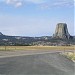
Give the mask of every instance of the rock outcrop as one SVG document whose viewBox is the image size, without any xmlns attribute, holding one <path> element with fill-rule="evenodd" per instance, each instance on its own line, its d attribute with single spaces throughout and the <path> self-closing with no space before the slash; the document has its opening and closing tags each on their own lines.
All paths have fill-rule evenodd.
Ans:
<svg viewBox="0 0 75 75">
<path fill-rule="evenodd" d="M 1 33 L 0 31 L 0 35 L 4 35 Z"/>
<path fill-rule="evenodd" d="M 53 34 L 53 37 L 56 38 L 66 39 L 70 39 L 71 37 L 68 31 L 67 24 L 65 23 L 58 23 L 56 27 L 55 34 Z"/>
</svg>

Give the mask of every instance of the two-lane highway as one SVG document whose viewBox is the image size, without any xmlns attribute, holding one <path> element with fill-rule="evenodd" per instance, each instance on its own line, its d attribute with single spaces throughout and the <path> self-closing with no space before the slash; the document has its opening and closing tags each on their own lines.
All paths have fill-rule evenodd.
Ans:
<svg viewBox="0 0 75 75">
<path fill-rule="evenodd" d="M 74 63 L 70 60 L 66 58 L 66 57 L 59 54 L 59 52 L 54 52 L 52 53 L 53 52 L 49 53 L 38 54 L 34 53 L 36 54 L 27 55 L 10 57 L 5 58 L 5 57 L 0 58 L 0 75 L 4 75 L 2 74 L 7 75 L 74 75 Z"/>
</svg>

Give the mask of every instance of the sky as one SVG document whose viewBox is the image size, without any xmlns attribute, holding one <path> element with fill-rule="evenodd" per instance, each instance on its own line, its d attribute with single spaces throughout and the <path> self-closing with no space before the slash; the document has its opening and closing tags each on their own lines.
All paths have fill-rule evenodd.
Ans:
<svg viewBox="0 0 75 75">
<path fill-rule="evenodd" d="M 74 27 L 75 29 L 74 22 L 74 3 L 75 1 L 73 0 L 0 0 L 0 32 L 1 32 L 6 35 L 19 36 L 35 36 L 33 37 L 40 36 L 52 36 L 55 31 L 56 25 L 59 23 L 66 23 L 68 27 L 68 30 L 71 35 L 75 35 L 74 32 Z"/>
</svg>

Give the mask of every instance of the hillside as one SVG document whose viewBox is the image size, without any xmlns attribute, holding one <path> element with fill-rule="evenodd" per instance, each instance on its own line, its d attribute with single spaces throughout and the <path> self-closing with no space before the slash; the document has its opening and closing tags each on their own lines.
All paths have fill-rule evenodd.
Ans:
<svg viewBox="0 0 75 75">
<path fill-rule="evenodd" d="M 52 36 L 48 36 L 36 37 L 32 37 L 18 36 L 11 36 L 3 35 L 1 32 L 0 35 L 1 33 L 0 38 L 0 46 L 5 45 L 12 45 L 12 46 L 16 45 L 20 45 L 21 46 L 22 45 L 27 46 L 36 45 L 40 45 L 38 46 L 43 45 L 44 46 L 45 44 L 45 46 L 49 45 L 47 46 L 54 45 L 75 45 L 75 38 L 71 39 L 65 39 L 53 38 Z"/>
</svg>

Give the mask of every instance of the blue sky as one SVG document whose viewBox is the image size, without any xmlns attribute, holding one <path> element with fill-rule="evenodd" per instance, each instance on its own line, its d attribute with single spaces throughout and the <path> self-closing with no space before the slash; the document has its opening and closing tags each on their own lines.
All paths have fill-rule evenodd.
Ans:
<svg viewBox="0 0 75 75">
<path fill-rule="evenodd" d="M 67 23 L 69 32 L 72 35 L 74 35 L 74 1 L 72 0 L 0 0 L 0 32 L 4 33 L 2 34 L 10 35 L 25 36 L 49 36 L 53 35 L 54 31 L 55 33 L 55 28 L 57 23 Z"/>
</svg>

